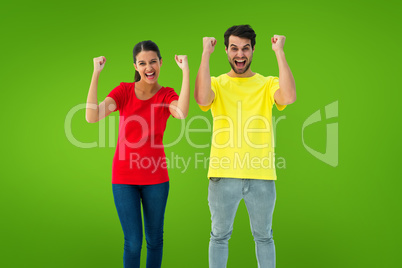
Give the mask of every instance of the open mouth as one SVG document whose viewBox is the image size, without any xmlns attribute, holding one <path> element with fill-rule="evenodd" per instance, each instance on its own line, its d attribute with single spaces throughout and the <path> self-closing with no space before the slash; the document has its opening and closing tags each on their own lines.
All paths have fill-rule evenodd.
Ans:
<svg viewBox="0 0 402 268">
<path fill-rule="evenodd" d="M 146 79 L 150 79 L 150 80 L 155 78 L 155 72 L 150 72 L 152 73 L 145 73 L 145 76 L 148 78 Z"/>
<path fill-rule="evenodd" d="M 235 60 L 235 63 L 236 67 L 240 68 L 244 68 L 245 66 L 246 60 Z"/>
</svg>

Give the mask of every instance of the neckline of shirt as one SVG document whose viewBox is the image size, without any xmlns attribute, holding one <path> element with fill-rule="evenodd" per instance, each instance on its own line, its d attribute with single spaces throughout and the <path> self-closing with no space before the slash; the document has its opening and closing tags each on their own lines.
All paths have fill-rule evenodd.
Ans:
<svg viewBox="0 0 402 268">
<path fill-rule="evenodd" d="M 260 74 L 256 73 L 252 76 L 250 77 L 233 77 L 229 76 L 226 72 L 224 75 L 231 79 L 249 79 L 257 77 L 257 75 L 258 75 Z"/>
<path fill-rule="evenodd" d="M 145 101 L 153 100 L 152 99 L 158 94 L 159 94 L 160 91 L 166 87 L 162 86 L 154 95 L 147 99 L 139 99 L 136 94 L 135 91 L 135 81 L 133 84 L 133 89 L 134 93 L 133 91 L 134 96 L 136 99 L 137 100 L 146 102 Z"/>
</svg>

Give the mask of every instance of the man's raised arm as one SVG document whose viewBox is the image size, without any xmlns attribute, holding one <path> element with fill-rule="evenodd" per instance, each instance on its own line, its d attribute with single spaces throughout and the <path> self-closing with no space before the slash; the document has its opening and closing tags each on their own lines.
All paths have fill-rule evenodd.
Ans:
<svg viewBox="0 0 402 268">
<path fill-rule="evenodd" d="M 287 105 L 292 103 L 296 101 L 296 90 L 295 81 L 289 66 L 286 60 L 284 50 L 283 50 L 286 37 L 279 35 L 275 35 L 271 38 L 272 48 L 275 52 L 277 58 L 279 70 L 279 90 L 276 91 L 274 97 L 277 104 L 283 105 Z"/>
<path fill-rule="evenodd" d="M 216 44 L 216 39 L 212 37 L 203 37 L 203 50 L 201 62 L 200 67 L 197 74 L 195 85 L 194 96 L 197 103 L 202 106 L 207 106 L 213 102 L 215 95 L 211 88 L 211 81 L 209 64 L 210 56 L 213 52 Z"/>
</svg>

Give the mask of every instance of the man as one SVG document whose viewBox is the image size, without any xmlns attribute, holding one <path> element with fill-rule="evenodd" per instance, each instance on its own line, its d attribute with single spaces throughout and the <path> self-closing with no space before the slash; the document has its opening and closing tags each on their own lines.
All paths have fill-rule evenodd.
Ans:
<svg viewBox="0 0 402 268">
<path fill-rule="evenodd" d="M 276 55 L 279 68 L 279 77 L 265 77 L 252 71 L 250 67 L 255 47 L 255 32 L 248 24 L 230 27 L 224 34 L 226 51 L 231 69 L 227 74 L 223 74 L 218 77 L 210 77 L 209 64 L 210 56 L 213 52 L 216 44 L 216 39 L 212 37 L 203 37 L 203 50 L 201 64 L 197 75 L 195 89 L 195 99 L 203 111 L 211 110 L 213 117 L 213 131 L 210 162 L 208 174 L 209 180 L 208 198 L 212 222 L 212 228 L 209 249 L 209 268 L 221 268 L 226 267 L 228 256 L 228 241 L 232 232 L 235 215 L 240 201 L 244 199 L 249 215 L 252 233 L 255 239 L 258 268 L 275 268 L 275 249 L 272 234 L 272 217 L 276 198 L 275 185 L 276 175 L 274 157 L 272 119 L 272 108 L 274 103 L 280 111 L 296 100 L 295 82 L 285 57 L 284 50 L 285 36 L 274 35 L 271 39 L 272 48 Z"/>
</svg>

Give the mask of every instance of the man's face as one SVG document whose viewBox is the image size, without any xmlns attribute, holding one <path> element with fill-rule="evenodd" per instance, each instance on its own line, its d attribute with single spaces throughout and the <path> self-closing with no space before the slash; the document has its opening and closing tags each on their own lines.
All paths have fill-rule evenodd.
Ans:
<svg viewBox="0 0 402 268">
<path fill-rule="evenodd" d="M 251 46 L 251 40 L 246 38 L 242 38 L 235 36 L 231 35 L 229 38 L 228 48 L 226 48 L 226 54 L 227 52 L 229 62 L 233 70 L 237 74 L 242 74 L 246 72 L 249 68 L 252 61 L 253 51 L 254 51 Z"/>
</svg>

